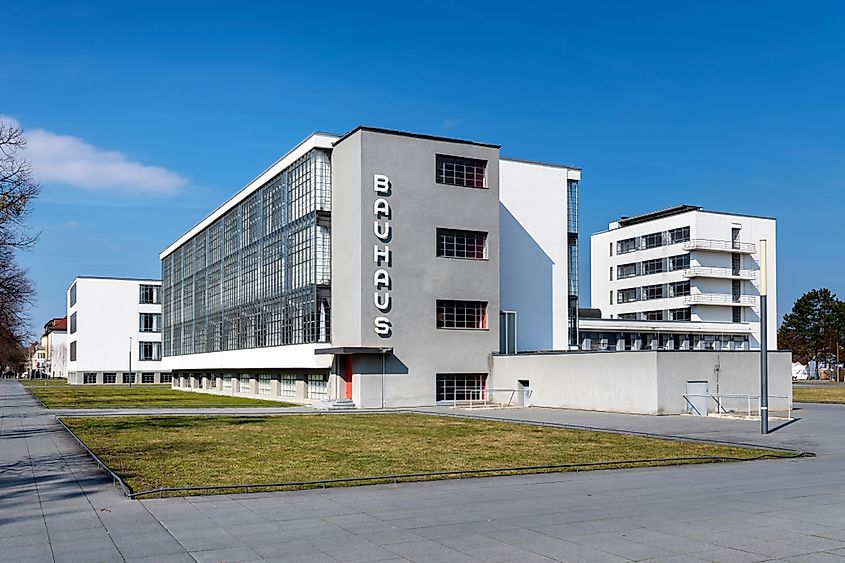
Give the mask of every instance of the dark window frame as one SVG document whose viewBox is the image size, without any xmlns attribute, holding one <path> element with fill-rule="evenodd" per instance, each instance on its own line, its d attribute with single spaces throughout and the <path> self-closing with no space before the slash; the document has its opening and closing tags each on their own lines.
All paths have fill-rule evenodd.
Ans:
<svg viewBox="0 0 845 563">
<path fill-rule="evenodd" d="M 489 330 L 488 311 L 488 301 L 439 299 L 436 302 L 436 325 L 437 329 L 456 330 Z"/>
<path fill-rule="evenodd" d="M 138 361 L 161 361 L 161 349 L 162 347 L 160 342 L 150 341 L 140 341 L 138 344 Z M 155 353 L 157 349 L 158 354 Z"/>
<path fill-rule="evenodd" d="M 656 259 L 646 260 L 642 262 L 641 269 L 641 275 L 651 275 L 660 273 L 664 273 L 666 270 L 666 266 L 664 261 L 661 257 Z"/>
<path fill-rule="evenodd" d="M 473 260 L 488 260 L 488 233 L 483 231 L 445 228 L 436 228 L 437 242 L 436 257 Z"/>
<path fill-rule="evenodd" d="M 642 300 L 647 300 L 662 299 L 666 297 L 666 293 L 665 288 L 663 284 L 655 284 L 657 285 L 642 286 Z"/>
<path fill-rule="evenodd" d="M 451 155 L 435 154 L 435 184 L 481 189 L 488 189 L 486 172 L 487 160 Z"/>
</svg>

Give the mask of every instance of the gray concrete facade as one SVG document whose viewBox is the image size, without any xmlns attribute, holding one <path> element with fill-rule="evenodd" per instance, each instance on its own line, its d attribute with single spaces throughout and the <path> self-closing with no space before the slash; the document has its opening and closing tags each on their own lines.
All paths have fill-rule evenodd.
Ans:
<svg viewBox="0 0 845 563">
<path fill-rule="evenodd" d="M 629 351 L 625 352 L 591 352 L 545 353 L 503 356 L 493 356 L 490 388 L 518 390 L 527 385 L 531 392 L 529 405 L 644 414 L 679 414 L 687 412 L 687 403 L 683 396 L 687 392 L 687 382 L 706 381 L 708 394 L 759 396 L 760 354 L 755 352 L 655 351 Z M 769 383 L 770 409 L 784 415 L 792 397 L 791 378 L 791 353 L 784 351 L 769 352 Z M 745 397 L 724 397 L 723 408 L 742 414 L 748 401 Z M 508 401 L 507 392 L 501 390 L 495 400 Z M 716 411 L 715 400 L 704 400 L 712 412 Z M 758 403 L 752 398 L 752 410 L 757 411 Z"/>
<path fill-rule="evenodd" d="M 384 405 L 390 407 L 434 404 L 436 374 L 488 373 L 488 355 L 497 348 L 499 293 L 499 147 L 358 128 L 336 143 L 333 149 L 332 269 L 333 273 L 332 345 L 339 347 L 390 347 L 392 354 L 356 354 L 352 360 L 353 399 L 358 407 L 376 407 Z M 487 232 L 487 258 L 482 261 L 437 257 L 437 227 Z M 437 299 L 485 301 L 487 305 L 487 328 L 475 330 L 437 329 Z M 448 155 L 486 161 L 486 186 L 480 189 L 435 183 L 436 155 Z M 374 276 L 380 268 L 390 276 L 389 287 L 374 287 Z M 390 296 L 390 307 L 383 311 L 374 304 L 374 293 Z M 374 322 L 380 317 L 388 319 L 390 330 L 385 334 L 376 334 Z M 387 202 L 390 213 L 374 213 L 379 198 Z M 378 176 L 389 179 L 388 191 L 377 191 Z M 386 260 L 374 258 L 374 250 L 384 251 L 389 246 L 390 257 Z M 335 375 L 344 370 L 344 360 L 335 358 Z M 391 229 L 387 237 L 379 238 L 373 229 Z"/>
</svg>

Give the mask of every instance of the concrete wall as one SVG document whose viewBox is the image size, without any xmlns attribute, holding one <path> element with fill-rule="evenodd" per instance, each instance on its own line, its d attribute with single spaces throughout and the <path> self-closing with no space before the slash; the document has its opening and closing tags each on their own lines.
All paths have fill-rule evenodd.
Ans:
<svg viewBox="0 0 845 563">
<path fill-rule="evenodd" d="M 528 380 L 531 391 L 530 406 L 559 407 L 590 410 L 652 414 L 658 413 L 658 396 L 655 353 L 637 352 L 633 353 L 575 353 L 492 356 L 492 373 L 487 387 L 497 389 L 515 389 L 519 387 L 518 380 Z M 497 397 L 506 396 L 503 391 Z"/>
<path fill-rule="evenodd" d="M 686 411 L 685 393 L 687 381 L 707 381 L 709 393 L 759 395 L 759 353 L 749 352 L 584 352 L 492 356 L 492 373 L 487 387 L 495 389 L 518 389 L 520 380 L 528 380 L 531 391 L 530 405 L 644 414 L 680 414 Z M 770 352 L 769 396 L 791 396 L 791 352 Z M 786 400 L 771 398 L 771 408 L 784 409 Z M 507 393 L 499 391 L 496 398 L 506 397 Z"/>
<path fill-rule="evenodd" d="M 686 403 L 681 395 L 686 392 L 686 381 L 708 381 L 708 393 L 725 395 L 736 394 L 760 395 L 760 352 L 674 352 L 670 353 L 657 353 L 658 401 L 661 414 L 672 414 L 686 411 Z M 787 400 L 777 397 L 792 397 L 791 362 L 791 352 L 769 352 L 769 384 L 770 408 L 781 411 L 786 408 Z M 746 408 L 747 400 L 743 398 L 725 398 L 725 408 Z M 716 404 L 711 401 L 709 409 L 716 410 Z M 756 400 L 751 405 L 756 410 Z"/>
<path fill-rule="evenodd" d="M 437 373 L 488 373 L 487 357 L 498 345 L 499 283 L 499 172 L 498 147 L 369 130 L 360 128 L 337 143 L 333 152 L 333 189 L 332 234 L 333 273 L 332 346 L 367 346 L 392 347 L 395 353 L 386 361 L 385 386 L 386 407 L 434 404 Z M 478 300 L 487 302 L 488 328 L 484 330 L 438 330 L 436 323 L 436 299 Z M 486 160 L 487 187 L 483 189 L 437 184 L 435 178 L 437 153 Z M 482 231 L 487 233 L 488 258 L 484 261 L 436 257 L 438 227 Z M 359 407 L 381 406 L 381 358 L 356 356 L 353 363 L 353 399 Z M 381 267 L 390 273 L 390 309 L 384 313 L 374 305 L 374 273 Z M 390 195 L 374 192 L 374 175 L 386 175 L 390 182 Z M 387 243 L 374 235 L 374 221 L 390 224 L 391 235 Z M 382 196 L 390 205 L 390 217 L 376 217 L 373 204 Z M 389 264 L 374 262 L 373 249 L 390 246 L 391 260 Z M 391 327 L 389 334 L 379 335 L 374 331 L 374 319 L 387 316 Z"/>
</svg>

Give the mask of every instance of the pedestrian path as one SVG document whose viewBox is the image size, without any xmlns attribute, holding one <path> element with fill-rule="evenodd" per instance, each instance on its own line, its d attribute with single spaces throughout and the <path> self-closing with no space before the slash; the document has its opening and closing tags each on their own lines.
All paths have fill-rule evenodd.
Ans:
<svg viewBox="0 0 845 563">
<path fill-rule="evenodd" d="M 63 561 L 74 562 L 155 560 L 192 561 L 187 551 L 141 503 L 126 501 L 49 413 L 32 398 L 17 381 L 0 381 L 0 562 L 18 562 Z"/>
<path fill-rule="evenodd" d="M 755 423 L 682 417 L 646 417 L 538 409 L 469 412 L 464 414 L 676 436 L 700 437 L 814 451 L 817 458 L 789 460 L 485 478 L 244 495 L 228 495 L 131 501 L 124 498 L 60 428 L 53 415 L 35 402 L 16 381 L 1 381 L 0 386 L 0 561 L 297 561 L 592 561 L 789 561 L 794 562 L 845 561 L 845 470 L 845 407 L 833 405 L 800 405 L 800 419 L 765 438 L 758 435 Z"/>
</svg>

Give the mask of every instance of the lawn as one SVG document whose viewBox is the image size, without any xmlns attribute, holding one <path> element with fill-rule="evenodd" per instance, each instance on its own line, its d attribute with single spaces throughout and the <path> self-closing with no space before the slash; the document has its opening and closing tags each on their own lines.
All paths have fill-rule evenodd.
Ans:
<svg viewBox="0 0 845 563">
<path fill-rule="evenodd" d="M 826 382 L 822 382 L 811 386 L 793 385 L 793 402 L 819 403 L 830 403 L 845 404 L 845 385 Z"/>
<path fill-rule="evenodd" d="M 392 413 L 388 414 L 347 414 L 258 417 L 217 416 L 196 418 L 174 417 L 64 418 L 64 422 L 110 467 L 135 491 L 164 487 L 209 486 L 229 484 L 272 483 L 436 471 L 692 456 L 725 456 L 746 458 L 759 455 L 762 451 L 735 447 L 491 421 Z"/>
<path fill-rule="evenodd" d="M 99 385 L 68 385 L 65 381 L 51 380 L 29 380 L 21 382 L 50 409 L 123 408 L 187 408 L 242 407 L 284 407 L 295 406 L 289 403 L 220 395 L 172 390 L 169 385 L 135 385 L 131 386 L 119 384 Z"/>
</svg>

